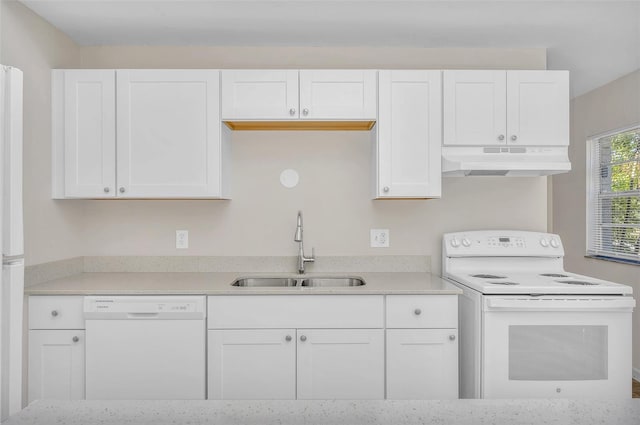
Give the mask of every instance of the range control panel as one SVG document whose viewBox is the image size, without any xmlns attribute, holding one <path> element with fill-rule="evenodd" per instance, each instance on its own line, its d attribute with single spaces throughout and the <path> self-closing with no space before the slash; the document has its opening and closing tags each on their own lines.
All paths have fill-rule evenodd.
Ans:
<svg viewBox="0 0 640 425">
<path fill-rule="evenodd" d="M 528 256 L 561 257 L 565 255 L 559 235 L 545 233 L 507 230 L 498 230 L 496 231 L 475 231 L 451 233 L 443 235 L 443 255 L 452 257 L 469 256 Z"/>
</svg>

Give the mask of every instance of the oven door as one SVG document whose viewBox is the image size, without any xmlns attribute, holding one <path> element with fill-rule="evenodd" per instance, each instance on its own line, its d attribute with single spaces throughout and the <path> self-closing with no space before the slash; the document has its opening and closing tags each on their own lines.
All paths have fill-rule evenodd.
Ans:
<svg viewBox="0 0 640 425">
<path fill-rule="evenodd" d="M 483 305 L 482 382 L 482 398 L 631 398 L 631 315 L 635 302 L 633 298 L 620 296 L 580 297 L 560 296 L 550 297 L 486 296 Z"/>
</svg>

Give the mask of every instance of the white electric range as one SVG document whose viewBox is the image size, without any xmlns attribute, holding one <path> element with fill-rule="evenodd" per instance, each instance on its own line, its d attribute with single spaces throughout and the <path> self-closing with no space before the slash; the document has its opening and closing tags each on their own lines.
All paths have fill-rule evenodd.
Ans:
<svg viewBox="0 0 640 425">
<path fill-rule="evenodd" d="M 631 314 L 635 303 L 631 287 L 565 271 L 563 265 L 564 251 L 559 235 L 533 232 L 498 230 L 494 231 L 474 231 L 445 234 L 443 238 L 443 276 L 464 291 L 459 303 L 460 351 L 460 395 L 464 398 L 584 398 L 631 398 Z"/>
</svg>

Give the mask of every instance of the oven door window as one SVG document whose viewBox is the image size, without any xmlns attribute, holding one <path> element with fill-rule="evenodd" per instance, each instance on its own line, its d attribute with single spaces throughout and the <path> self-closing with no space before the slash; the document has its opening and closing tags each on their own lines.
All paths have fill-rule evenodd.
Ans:
<svg viewBox="0 0 640 425">
<path fill-rule="evenodd" d="M 604 380 L 608 378 L 608 358 L 607 354 L 608 340 L 608 327 L 595 325 L 588 326 L 572 325 L 510 325 L 509 330 L 509 379 L 524 381 L 563 381 Z"/>
</svg>

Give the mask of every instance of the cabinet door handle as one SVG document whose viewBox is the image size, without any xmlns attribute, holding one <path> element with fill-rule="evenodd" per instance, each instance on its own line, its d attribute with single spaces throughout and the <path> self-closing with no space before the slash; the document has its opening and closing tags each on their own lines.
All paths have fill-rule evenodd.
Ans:
<svg viewBox="0 0 640 425">
<path fill-rule="evenodd" d="M 420 316 L 422 312 L 421 309 L 418 308 L 414 310 L 414 314 L 418 316 L 419 314 Z"/>
<path fill-rule="evenodd" d="M 57 317 L 59 313 L 58 312 L 57 310 L 53 310 L 52 312 L 51 310 L 51 316 L 56 317 Z"/>
<path fill-rule="evenodd" d="M 125 188 L 124 187 L 120 187 L 119 190 L 120 193 L 124 193 L 125 192 Z"/>
<path fill-rule="evenodd" d="M 110 192 L 110 188 L 109 187 L 105 187 L 104 189 L 104 193 L 108 193 Z"/>
<path fill-rule="evenodd" d="M 76 343 L 79 341 L 79 337 L 78 336 L 74 336 L 72 339 L 73 342 Z"/>
<path fill-rule="evenodd" d="M 456 338 L 456 336 L 452 334 L 453 335 L 449 335 L 449 340 L 454 341 Z"/>
<path fill-rule="evenodd" d="M 309 114 L 309 109 L 305 108 L 303 110 L 303 115 L 305 115 L 305 116 Z"/>
<path fill-rule="evenodd" d="M 517 136 L 516 135 L 512 135 L 511 138 L 512 141 L 516 141 L 517 140 Z"/>
<path fill-rule="evenodd" d="M 303 342 L 307 340 L 307 337 L 305 335 L 301 335 L 300 340 Z"/>
<path fill-rule="evenodd" d="M 295 108 L 291 108 L 289 111 L 289 113 L 291 116 L 295 115 L 296 111 L 296 109 Z"/>
<path fill-rule="evenodd" d="M 388 186 L 384 186 L 386 187 L 383 187 L 383 192 L 388 193 L 390 189 Z"/>
<path fill-rule="evenodd" d="M 285 338 L 286 341 L 288 342 L 292 340 L 292 339 L 291 335 L 287 335 Z"/>
<path fill-rule="evenodd" d="M 498 138 L 499 141 L 503 141 L 505 138 L 506 137 L 502 134 L 501 133 L 498 137 Z"/>
</svg>

